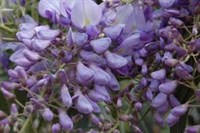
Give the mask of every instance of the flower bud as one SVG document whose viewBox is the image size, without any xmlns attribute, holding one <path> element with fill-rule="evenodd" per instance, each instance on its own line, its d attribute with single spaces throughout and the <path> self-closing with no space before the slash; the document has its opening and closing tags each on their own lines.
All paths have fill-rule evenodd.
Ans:
<svg viewBox="0 0 200 133">
<path fill-rule="evenodd" d="M 111 43 L 111 39 L 107 37 L 108 38 L 102 38 L 94 40 L 91 41 L 90 44 L 95 52 L 98 54 L 101 54 L 106 51 L 109 47 Z"/>
<path fill-rule="evenodd" d="M 119 82 L 118 81 L 113 73 L 108 69 L 106 70 L 109 75 L 111 78 L 108 83 L 107 85 L 110 89 L 114 91 L 118 91 L 120 88 Z"/>
<path fill-rule="evenodd" d="M 90 68 L 86 67 L 83 63 L 79 62 L 78 61 L 77 68 L 76 75 L 79 82 L 83 83 L 86 82 L 91 81 L 93 78 L 94 73 Z"/>
<path fill-rule="evenodd" d="M 159 91 L 166 94 L 170 94 L 171 93 L 176 89 L 177 85 L 177 81 L 175 80 L 173 81 L 168 81 L 164 83 L 159 86 Z"/>
<path fill-rule="evenodd" d="M 101 126 L 102 124 L 97 116 L 93 114 L 90 114 L 90 119 L 92 123 L 96 125 Z"/>
<path fill-rule="evenodd" d="M 155 92 L 158 90 L 160 83 L 160 81 L 155 79 L 152 79 L 150 85 L 149 86 L 152 91 Z"/>
<path fill-rule="evenodd" d="M 27 74 L 27 73 L 23 67 L 18 66 L 16 67 L 15 68 L 16 73 L 17 72 L 19 77 L 18 78 L 22 80 L 25 80 L 26 81 L 28 77 Z"/>
<path fill-rule="evenodd" d="M 16 33 L 17 38 L 21 41 L 21 40 L 25 39 L 29 39 L 33 38 L 34 34 L 35 36 L 35 32 L 32 28 L 32 30 L 21 31 Z"/>
<path fill-rule="evenodd" d="M 49 46 L 51 42 L 48 40 L 47 40 L 33 39 L 32 42 L 32 48 L 36 51 L 40 52 L 44 50 Z"/>
<path fill-rule="evenodd" d="M 11 91 L 20 87 L 21 85 L 17 83 L 13 82 L 3 81 L 1 84 L 1 86 L 5 89 L 9 91 Z"/>
<path fill-rule="evenodd" d="M 155 79 L 160 80 L 164 79 L 166 76 L 166 70 L 165 69 L 162 69 L 155 71 L 151 73 L 151 77 Z"/>
<path fill-rule="evenodd" d="M 59 133 L 61 129 L 60 124 L 58 123 L 54 124 L 52 126 L 52 133 Z"/>
<path fill-rule="evenodd" d="M 163 104 L 156 108 L 157 112 L 159 112 L 161 114 L 165 114 L 168 110 L 170 106 L 169 107 L 169 102 L 167 101 L 166 100 Z"/>
<path fill-rule="evenodd" d="M 57 79 L 62 85 L 67 83 L 68 79 L 66 71 L 63 69 L 61 69 L 57 71 L 56 76 Z"/>
<path fill-rule="evenodd" d="M 73 41 L 77 46 L 82 47 L 84 44 L 85 46 L 85 44 L 88 40 L 88 35 L 86 33 L 82 33 L 77 32 L 73 33 Z"/>
<path fill-rule="evenodd" d="M 86 61 L 89 62 L 94 63 L 100 66 L 102 66 L 106 64 L 106 60 L 102 57 L 94 53 L 89 51 L 81 50 L 80 53 L 81 58 Z"/>
<path fill-rule="evenodd" d="M 128 60 L 127 62 L 126 58 L 123 57 L 114 53 L 112 53 L 108 51 L 106 51 L 105 54 L 105 56 L 108 66 L 114 69 L 122 68 L 123 67 L 127 65 L 128 64 Z"/>
<path fill-rule="evenodd" d="M 89 99 L 90 97 L 93 101 L 98 102 L 106 101 L 107 100 L 105 96 L 94 90 L 92 90 L 88 93 Z"/>
<path fill-rule="evenodd" d="M 63 129 L 66 130 L 72 130 L 73 128 L 73 123 L 71 119 L 64 110 L 60 109 L 59 109 L 58 113 L 59 111 L 59 122 Z"/>
<path fill-rule="evenodd" d="M 154 100 L 153 99 L 153 93 L 151 89 L 147 89 L 146 94 L 146 98 L 150 101 Z"/>
<path fill-rule="evenodd" d="M 42 114 L 42 115 L 44 119 L 45 120 L 49 122 L 53 120 L 54 115 L 52 111 L 48 108 L 45 108 Z"/>
<path fill-rule="evenodd" d="M 83 94 L 79 94 L 75 102 L 75 106 L 78 111 L 82 113 L 87 114 L 91 113 L 93 110 L 93 108 L 91 104 L 86 98 Z"/>
<path fill-rule="evenodd" d="M 109 74 L 99 67 L 94 65 L 90 65 L 90 67 L 94 72 L 94 82 L 99 85 L 103 85 L 101 86 L 105 85 L 110 81 L 111 77 L 110 78 Z"/>
<path fill-rule="evenodd" d="M 169 101 L 171 106 L 174 107 L 179 106 L 181 104 L 176 97 L 172 94 L 170 94 L 169 97 Z"/>
<path fill-rule="evenodd" d="M 38 39 L 50 40 L 54 40 L 56 37 L 57 36 L 59 35 L 60 31 L 59 30 L 55 30 L 48 29 L 44 30 L 40 30 L 37 34 Z"/>
<path fill-rule="evenodd" d="M 172 6 L 173 6 L 173 4 L 177 1 L 175 0 L 159 0 L 159 2 L 160 6 L 164 8 L 168 8 Z"/>
<path fill-rule="evenodd" d="M 62 102 L 66 107 L 70 107 L 72 104 L 72 99 L 67 86 L 64 84 L 61 89 L 61 93 L 60 91 L 61 95 Z"/>
<path fill-rule="evenodd" d="M 177 117 L 179 117 L 183 115 L 187 112 L 189 106 L 187 105 L 189 104 L 182 104 L 184 105 L 180 105 L 178 106 L 173 108 L 170 113 Z"/>
<path fill-rule="evenodd" d="M 154 118 L 157 124 L 158 124 L 163 127 L 164 125 L 164 119 L 162 115 L 160 113 L 156 112 L 154 114 Z"/>
<path fill-rule="evenodd" d="M 15 98 L 15 95 L 12 93 L 8 91 L 2 87 L 1 86 L 1 91 L 3 95 L 7 98 L 11 99 Z"/>
<path fill-rule="evenodd" d="M 134 105 L 134 109 L 138 111 L 140 111 L 141 110 L 143 106 L 141 102 L 136 102 Z"/>
<path fill-rule="evenodd" d="M 94 90 L 105 97 L 106 101 L 110 101 L 111 99 L 109 94 L 105 86 L 100 86 L 95 84 L 94 86 Z"/>
<path fill-rule="evenodd" d="M 176 27 L 179 27 L 183 25 L 184 24 L 183 21 L 180 20 L 172 17 L 170 17 L 169 22 Z"/>
<path fill-rule="evenodd" d="M 122 31 L 125 26 L 124 24 L 119 24 L 117 25 L 116 25 L 104 28 L 103 32 L 107 35 L 106 36 L 110 37 L 113 41 L 114 40 L 118 39 L 118 38 L 120 35 Z"/>
<path fill-rule="evenodd" d="M 90 99 L 89 97 L 86 97 L 88 101 L 89 101 L 93 108 L 93 112 L 98 113 L 100 113 L 101 110 L 98 104 Z"/>
<path fill-rule="evenodd" d="M 40 56 L 37 52 L 32 51 L 28 49 L 24 49 L 23 53 L 24 57 L 25 57 L 30 61 L 34 61 L 32 62 L 40 60 L 41 57 Z"/>
<path fill-rule="evenodd" d="M 179 120 L 179 119 L 180 118 L 175 116 L 171 113 L 170 112 L 166 118 L 166 121 L 169 127 L 171 127 L 176 124 Z"/>
<path fill-rule="evenodd" d="M 177 63 L 178 65 L 178 60 L 174 59 L 167 59 L 163 62 L 168 66 L 172 67 L 176 66 Z"/>
<path fill-rule="evenodd" d="M 153 100 L 152 99 L 151 106 L 156 107 L 158 107 L 165 103 L 165 102 L 167 99 L 167 95 L 163 93 L 159 93 Z"/>
<path fill-rule="evenodd" d="M 186 127 L 185 132 L 183 133 L 199 133 L 200 129 L 200 125 L 194 125 L 192 126 Z"/>
</svg>

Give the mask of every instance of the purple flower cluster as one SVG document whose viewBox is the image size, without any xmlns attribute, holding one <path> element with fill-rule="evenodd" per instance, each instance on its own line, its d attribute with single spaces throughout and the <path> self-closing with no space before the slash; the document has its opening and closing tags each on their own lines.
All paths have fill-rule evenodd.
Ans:
<svg viewBox="0 0 200 133">
<path fill-rule="evenodd" d="M 39 114 L 46 122 L 52 122 L 52 132 L 57 133 L 63 130 L 66 131 L 75 130 L 74 125 L 78 116 L 88 116 L 91 123 L 95 124 L 101 130 L 106 130 L 114 126 L 112 122 L 108 122 L 100 115 L 105 104 L 108 113 L 110 110 L 108 104 L 115 104 L 117 109 L 122 108 L 124 97 L 128 98 L 130 103 L 130 108 L 135 112 L 139 112 L 143 107 L 143 103 L 149 102 L 151 106 L 155 121 L 161 126 L 167 125 L 172 126 L 176 124 L 179 120 L 188 110 L 190 102 L 181 103 L 175 94 L 180 85 L 191 86 L 187 83 L 194 83 L 191 88 L 197 93 L 196 97 L 200 97 L 196 86 L 194 82 L 196 74 L 200 72 L 199 67 L 200 61 L 196 60 L 200 50 L 200 40 L 198 30 L 200 27 L 199 18 L 199 4 L 198 0 L 136 0 L 132 2 L 115 0 L 106 0 L 99 5 L 91 0 L 40 0 L 38 7 L 38 11 L 41 16 L 48 19 L 59 26 L 52 28 L 47 25 L 40 25 L 30 18 L 19 26 L 19 31 L 16 35 L 21 44 L 17 47 L 15 52 L 10 56 L 10 60 L 16 65 L 14 69 L 8 69 L 9 81 L 2 82 L 1 87 L 1 91 L 5 97 L 12 100 L 16 98 L 14 90 L 26 91 L 29 100 L 24 106 L 23 114 L 27 117 L 33 114 Z M 8 116 L 0 111 L 1 118 L 0 125 L 14 125 L 17 121 L 18 112 L 16 104 L 12 104 L 11 109 L 11 114 Z M 142 132 L 138 127 L 137 122 L 134 118 L 135 116 L 125 114 L 119 117 L 121 121 L 131 121 L 133 131 Z M 119 82 L 121 78 L 127 78 L 134 81 L 135 87 L 131 86 L 132 82 L 129 83 L 127 88 L 121 88 Z M 192 60 L 196 63 L 195 68 L 188 63 Z M 191 34 L 184 34 L 191 31 L 187 27 L 188 25 L 192 26 Z M 187 127 L 186 131 L 191 130 Z"/>
</svg>

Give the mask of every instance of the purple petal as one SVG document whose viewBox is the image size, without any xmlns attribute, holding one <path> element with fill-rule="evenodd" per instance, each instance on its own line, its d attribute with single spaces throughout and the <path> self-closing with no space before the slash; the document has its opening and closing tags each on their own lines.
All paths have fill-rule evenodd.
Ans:
<svg viewBox="0 0 200 133">
<path fill-rule="evenodd" d="M 35 39 L 32 41 L 32 48 L 37 51 L 39 51 L 39 52 L 44 50 L 50 45 L 50 41 L 49 40 L 45 40 Z"/>
<path fill-rule="evenodd" d="M 95 52 L 98 54 L 101 54 L 106 51 L 109 47 L 111 43 L 111 39 L 109 38 L 99 38 L 101 39 L 92 40 L 90 43 L 90 44 Z"/>
<path fill-rule="evenodd" d="M 62 102 L 66 107 L 70 107 L 72 104 L 72 99 L 67 86 L 64 84 L 61 89 L 61 93 L 60 91 L 61 95 Z"/>
<path fill-rule="evenodd" d="M 24 49 L 23 53 L 24 57 L 26 57 L 29 61 L 33 61 L 33 62 L 41 59 L 41 56 L 36 52 L 32 51 L 28 49 Z"/>
<path fill-rule="evenodd" d="M 99 85 L 105 85 L 110 81 L 111 77 L 110 78 L 109 74 L 99 67 L 94 65 L 90 65 L 90 67 L 94 72 L 94 82 Z"/>
<path fill-rule="evenodd" d="M 118 39 L 118 38 L 122 32 L 122 31 L 125 26 L 124 24 L 119 24 L 117 25 L 116 25 L 104 28 L 103 32 L 104 32 L 107 37 L 109 37 L 114 40 L 117 39 Z"/>
<path fill-rule="evenodd" d="M 100 113 L 101 110 L 98 104 L 90 99 L 91 98 L 86 97 L 88 101 L 89 101 L 93 108 L 93 112 L 98 113 Z"/>
<path fill-rule="evenodd" d="M 110 89 L 114 91 L 118 91 L 120 88 L 119 82 L 118 81 L 113 73 L 108 69 L 106 70 L 108 74 L 109 74 L 111 78 L 107 85 Z"/>
<path fill-rule="evenodd" d="M 53 30 L 49 29 L 47 30 L 42 30 L 37 33 L 38 40 L 39 39 L 52 40 L 54 40 L 56 37 L 57 36 L 61 33 L 60 32 L 59 30 Z"/>
<path fill-rule="evenodd" d="M 60 109 L 59 112 L 59 122 L 63 129 L 66 130 L 72 130 L 73 128 L 73 123 L 71 119 L 67 114 L 65 111 Z"/>
<path fill-rule="evenodd" d="M 49 122 L 53 120 L 54 115 L 52 111 L 48 108 L 45 108 L 43 113 L 42 114 L 42 115 L 44 119 L 44 120 L 49 121 Z"/>
<path fill-rule="evenodd" d="M 105 97 L 106 101 L 110 101 L 111 99 L 109 94 L 105 86 L 100 86 L 95 84 L 94 86 L 94 90 Z"/>
<path fill-rule="evenodd" d="M 176 1 L 177 0 L 159 0 L 159 2 L 160 6 L 164 8 L 168 8 L 172 6 Z"/>
<path fill-rule="evenodd" d="M 84 95 L 80 94 L 79 94 L 77 99 L 76 100 L 75 105 L 77 110 L 82 113 L 87 114 L 91 113 L 93 110 L 93 108 L 91 104 Z"/>
<path fill-rule="evenodd" d="M 80 47 L 84 45 L 86 44 L 84 43 L 86 43 L 88 39 L 88 35 L 85 33 L 74 32 L 73 35 L 73 41 L 76 45 Z"/>
<path fill-rule="evenodd" d="M 190 126 L 186 128 L 184 133 L 199 133 L 200 129 L 200 125 L 192 125 L 194 126 Z"/>
<path fill-rule="evenodd" d="M 163 93 L 159 93 L 153 100 L 151 103 L 151 106 L 156 107 L 158 107 L 165 103 L 165 102 L 167 99 L 167 95 Z"/>
<path fill-rule="evenodd" d="M 155 79 L 152 79 L 150 85 L 149 86 L 152 91 L 155 92 L 158 90 L 160 83 L 160 81 Z"/>
<path fill-rule="evenodd" d="M 32 28 L 32 30 L 21 31 L 16 33 L 17 38 L 21 41 L 21 40 L 25 39 L 29 39 L 33 38 L 34 34 L 35 36 L 35 32 Z"/>
<path fill-rule="evenodd" d="M 183 115 L 187 112 L 189 106 L 187 105 L 189 104 L 182 104 L 184 105 L 180 105 L 176 107 L 174 107 L 171 111 L 171 112 L 174 116 L 179 117 Z"/>
<path fill-rule="evenodd" d="M 170 94 L 171 93 L 176 89 L 177 85 L 177 81 L 173 80 L 175 81 L 169 81 L 160 85 L 159 88 L 160 92 L 167 94 Z"/>
<path fill-rule="evenodd" d="M 169 113 L 169 114 L 166 119 L 166 121 L 169 126 L 170 127 L 171 127 L 176 124 L 179 120 L 179 117 L 174 116 L 173 114 Z"/>
<path fill-rule="evenodd" d="M 59 4 L 60 0 L 50 1 L 52 0 L 40 0 L 38 6 L 38 11 L 39 13 L 42 17 L 52 19 L 52 14 L 55 14 L 55 16 L 59 16 L 60 14 L 59 8 Z"/>
<path fill-rule="evenodd" d="M 74 6 L 72 10 L 71 15 L 72 23 L 76 26 L 80 28 L 83 28 L 88 25 L 94 25 L 94 26 L 98 24 L 100 21 L 102 16 L 102 12 L 101 9 L 94 1 L 90 0 L 80 0 L 82 1 L 77 1 Z"/>
<path fill-rule="evenodd" d="M 106 56 L 107 63 L 111 68 L 116 69 L 121 68 L 127 65 L 128 63 L 127 59 L 121 56 L 114 53 L 112 53 L 108 51 L 105 52 L 105 58 Z"/>
<path fill-rule="evenodd" d="M 176 97 L 172 94 L 170 94 L 169 97 L 169 101 L 171 106 L 174 107 L 179 106 L 181 104 Z"/>
<path fill-rule="evenodd" d="M 105 65 L 106 64 L 106 60 L 102 57 L 94 53 L 89 51 L 81 50 L 80 53 L 81 58 L 86 61 L 89 62 L 90 62 L 97 63 L 95 64 L 102 66 L 100 65 Z"/>
<path fill-rule="evenodd" d="M 32 65 L 32 61 L 31 63 L 27 58 L 24 57 L 23 53 L 23 49 L 21 49 L 17 51 L 10 56 L 10 60 L 16 64 L 20 66 L 27 67 L 31 65 Z"/>
<path fill-rule="evenodd" d="M 151 73 L 151 77 L 155 79 L 160 80 L 164 79 L 166 75 L 166 70 L 165 69 L 162 69 L 155 71 Z"/>
<path fill-rule="evenodd" d="M 59 133 L 61 129 L 60 124 L 58 123 L 54 124 L 52 126 L 52 133 Z"/>
<path fill-rule="evenodd" d="M 94 72 L 89 68 L 84 65 L 83 63 L 79 62 L 78 61 L 76 74 L 77 78 L 81 81 L 79 82 L 87 82 L 93 79 Z"/>
</svg>

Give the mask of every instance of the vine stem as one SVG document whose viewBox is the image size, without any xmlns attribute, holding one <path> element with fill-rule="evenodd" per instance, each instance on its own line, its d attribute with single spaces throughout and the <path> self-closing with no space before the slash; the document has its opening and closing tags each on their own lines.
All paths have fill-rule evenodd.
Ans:
<svg viewBox="0 0 200 133">
<path fill-rule="evenodd" d="M 0 29 L 1 29 L 5 30 L 10 33 L 15 33 L 15 30 L 14 29 L 10 29 L 10 28 L 2 24 L 0 25 Z"/>
</svg>

